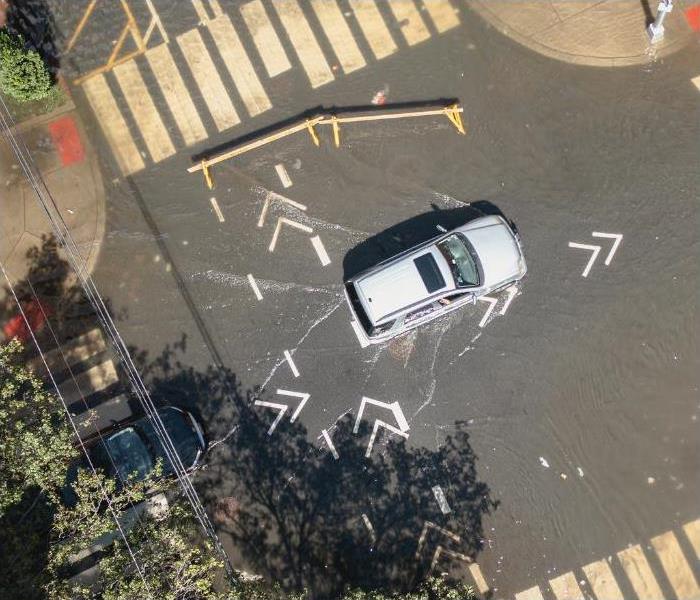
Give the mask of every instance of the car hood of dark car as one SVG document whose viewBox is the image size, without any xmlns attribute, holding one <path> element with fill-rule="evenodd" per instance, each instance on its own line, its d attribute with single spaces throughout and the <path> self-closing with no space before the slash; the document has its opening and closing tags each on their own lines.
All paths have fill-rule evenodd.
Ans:
<svg viewBox="0 0 700 600">
<path fill-rule="evenodd" d="M 188 415 L 182 411 L 169 407 L 158 409 L 158 414 L 174 446 L 185 469 L 192 467 L 197 459 L 199 453 L 202 449 L 199 439 L 193 428 Z M 152 424 L 147 418 L 138 424 L 144 436 L 149 440 L 149 444 L 156 459 L 162 458 L 164 475 L 173 473 L 172 465 Z"/>
</svg>

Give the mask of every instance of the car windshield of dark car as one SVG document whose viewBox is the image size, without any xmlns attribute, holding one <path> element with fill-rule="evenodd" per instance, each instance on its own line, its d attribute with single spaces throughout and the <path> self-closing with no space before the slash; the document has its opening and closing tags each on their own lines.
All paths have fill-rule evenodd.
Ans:
<svg viewBox="0 0 700 600">
<path fill-rule="evenodd" d="M 127 427 L 105 438 L 93 448 L 91 453 L 94 463 L 104 469 L 107 473 L 118 476 L 118 481 L 125 481 L 131 476 L 138 480 L 142 480 L 152 471 L 154 464 L 152 455 L 144 441 L 133 427 Z"/>
<path fill-rule="evenodd" d="M 181 412 L 171 408 L 159 409 L 158 414 L 183 464 L 186 469 L 194 464 L 200 447 L 197 436 L 189 422 L 187 416 Z M 171 461 L 167 457 L 157 433 L 148 419 L 144 419 L 138 422 L 138 427 L 148 442 L 156 459 L 162 459 L 163 474 L 168 475 L 173 472 Z"/>
<path fill-rule="evenodd" d="M 453 234 L 438 244 L 439 249 L 449 264 L 453 274 L 457 286 L 461 287 L 478 285 L 479 279 L 477 267 L 474 259 L 466 245 L 462 239 L 457 234 Z"/>
</svg>

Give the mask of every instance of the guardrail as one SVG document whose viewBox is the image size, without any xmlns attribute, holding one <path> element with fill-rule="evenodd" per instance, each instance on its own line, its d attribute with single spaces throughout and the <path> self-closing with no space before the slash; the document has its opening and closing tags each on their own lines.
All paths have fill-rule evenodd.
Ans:
<svg viewBox="0 0 700 600">
<path fill-rule="evenodd" d="M 211 190 L 214 186 L 210 170 L 212 166 L 302 131 L 307 131 L 316 147 L 321 144 L 315 128 L 321 125 L 328 125 L 332 127 L 335 147 L 340 147 L 340 125 L 344 124 L 396 119 L 425 117 L 430 116 L 446 116 L 455 127 L 459 134 L 465 135 L 466 131 L 462 119 L 463 107 L 456 103 L 444 107 L 407 111 L 398 111 L 390 109 L 380 112 L 375 110 L 369 111 L 365 114 L 349 113 L 345 115 L 341 112 L 326 113 L 306 118 L 247 143 L 230 148 L 217 154 L 207 156 L 187 169 L 189 173 L 202 171 L 207 185 Z"/>
</svg>

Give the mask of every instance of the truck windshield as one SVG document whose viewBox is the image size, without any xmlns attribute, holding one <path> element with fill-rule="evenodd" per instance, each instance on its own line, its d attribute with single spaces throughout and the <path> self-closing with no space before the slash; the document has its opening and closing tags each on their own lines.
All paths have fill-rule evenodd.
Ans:
<svg viewBox="0 0 700 600">
<path fill-rule="evenodd" d="M 479 279 L 477 267 L 473 258 L 469 250 L 464 242 L 457 234 L 453 234 L 438 244 L 438 248 L 441 252 L 449 264 L 458 287 L 474 286 L 479 284 Z"/>
</svg>

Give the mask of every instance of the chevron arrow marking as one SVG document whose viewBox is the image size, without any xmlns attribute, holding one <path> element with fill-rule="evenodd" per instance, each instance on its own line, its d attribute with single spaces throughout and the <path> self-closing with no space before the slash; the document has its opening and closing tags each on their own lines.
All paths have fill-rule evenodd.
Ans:
<svg viewBox="0 0 700 600">
<path fill-rule="evenodd" d="M 438 545 L 434 554 L 433 558 L 431 562 L 430 571 L 431 573 L 433 571 L 439 559 L 443 554 L 448 556 L 452 558 L 460 560 L 469 564 L 473 562 L 471 558 L 464 554 L 452 551 L 444 548 L 440 545 Z"/>
<path fill-rule="evenodd" d="M 288 204 L 302 211 L 306 211 L 307 207 L 306 206 L 274 192 L 268 192 L 263 205 L 257 225 L 259 228 L 263 227 L 265 220 L 271 201 L 279 200 L 280 201 Z"/>
<path fill-rule="evenodd" d="M 310 397 L 310 394 L 306 393 L 292 391 L 281 389 L 277 389 L 276 394 L 281 395 L 292 397 L 300 398 L 301 401 L 296 409 L 290 418 L 290 422 L 294 422 Z"/>
<path fill-rule="evenodd" d="M 407 439 L 408 438 L 408 434 L 401 430 L 376 418 L 365 456 L 368 459 L 371 453 L 373 446 L 379 427 L 382 427 L 390 431 Z"/>
<path fill-rule="evenodd" d="M 274 252 L 278 237 L 283 224 L 286 224 L 307 233 L 312 233 L 313 229 L 300 223 L 284 217 L 279 217 L 273 235 L 271 242 L 268 248 L 269 252 Z"/>
<path fill-rule="evenodd" d="M 424 544 L 427 538 L 427 535 L 430 529 L 434 529 L 453 540 L 454 542 L 458 543 L 462 540 L 460 536 L 448 530 L 441 527 L 430 521 L 425 521 L 418 543 L 414 558 L 419 559 Z"/>
<path fill-rule="evenodd" d="M 268 435 L 271 435 L 278 424 L 283 417 L 288 407 L 288 405 L 256 400 L 254 403 L 255 405 L 278 410 L 279 412 L 277 416 L 271 425 L 267 432 Z"/>
<path fill-rule="evenodd" d="M 507 299 L 503 306 L 499 312 L 499 315 L 503 316 L 508 309 L 510 304 L 518 293 L 518 287 L 514 284 L 509 287 L 505 290 L 508 295 Z"/>
<path fill-rule="evenodd" d="M 366 404 L 371 404 L 383 408 L 391 410 L 393 413 L 398 426 L 403 434 L 410 429 L 404 414 L 398 402 L 394 402 L 390 404 L 366 397 L 362 397 L 360 408 L 353 428 L 353 433 L 356 435 L 359 429 L 359 424 L 363 414 Z"/>
<path fill-rule="evenodd" d="M 592 232 L 592 237 L 607 238 L 615 240 L 604 262 L 607 267 L 609 265 L 619 246 L 623 238 L 623 234 L 614 234 L 598 232 Z"/>
<path fill-rule="evenodd" d="M 490 304 L 482 318 L 479 323 L 479 327 L 483 328 L 487 322 L 497 302 L 497 299 L 492 297 L 486 296 L 482 296 L 478 298 L 478 300 L 486 302 Z"/>
<path fill-rule="evenodd" d="M 601 246 L 584 244 L 569 242 L 568 247 L 582 249 L 592 251 L 591 257 L 590 257 L 588 262 L 582 273 L 582 277 L 586 278 L 599 253 L 601 249 Z"/>
</svg>

